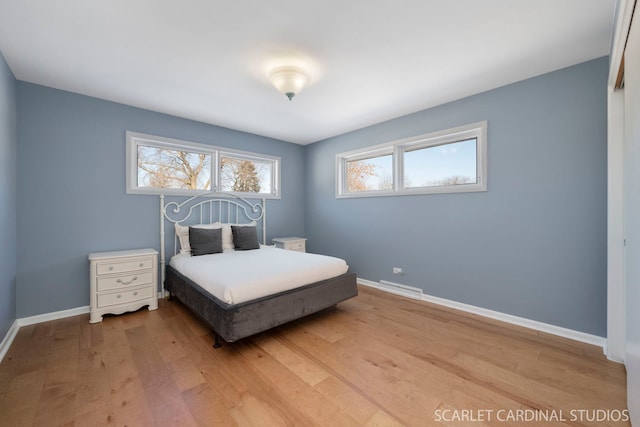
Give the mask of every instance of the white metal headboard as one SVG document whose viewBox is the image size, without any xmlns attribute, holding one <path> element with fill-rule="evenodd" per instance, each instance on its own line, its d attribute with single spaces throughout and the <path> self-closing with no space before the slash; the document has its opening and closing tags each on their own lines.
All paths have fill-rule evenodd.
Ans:
<svg viewBox="0 0 640 427">
<path fill-rule="evenodd" d="M 167 222 L 172 225 L 185 223 L 184 225 L 220 222 L 227 223 L 245 223 L 256 221 L 262 231 L 262 243 L 266 245 L 266 201 L 263 197 L 257 204 L 246 199 L 232 194 L 210 193 L 200 195 L 189 198 L 181 202 L 171 201 L 165 203 L 164 195 L 160 194 L 160 258 L 162 293 L 164 298 L 164 286 L 166 257 L 165 240 L 165 226 Z M 177 253 L 178 240 L 174 232 L 174 254 Z"/>
</svg>

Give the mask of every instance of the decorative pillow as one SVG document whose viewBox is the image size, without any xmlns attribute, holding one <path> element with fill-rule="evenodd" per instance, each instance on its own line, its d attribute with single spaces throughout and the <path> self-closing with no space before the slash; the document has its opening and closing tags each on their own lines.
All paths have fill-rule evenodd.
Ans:
<svg viewBox="0 0 640 427">
<path fill-rule="evenodd" d="M 175 233 L 179 240 L 181 249 L 179 253 L 186 254 L 191 254 L 191 249 L 189 241 L 189 226 L 185 226 L 175 223 L 174 225 L 175 229 Z M 216 223 L 206 224 L 199 224 L 191 226 L 191 228 L 212 229 L 221 229 L 223 225 L 217 222 Z"/>
<path fill-rule="evenodd" d="M 246 250 L 259 249 L 260 247 L 257 235 L 257 228 L 254 226 L 240 226 L 232 225 L 231 227 L 233 236 L 233 240 L 234 244 L 236 250 Z"/>
<path fill-rule="evenodd" d="M 231 226 L 242 227 L 256 227 L 256 221 L 251 221 L 253 222 L 245 224 L 217 223 L 222 226 L 223 250 L 233 250 L 235 247 L 233 234 Z"/>
<path fill-rule="evenodd" d="M 196 256 L 219 253 L 223 252 L 222 245 L 222 229 L 220 228 L 215 229 L 205 228 L 189 227 L 189 242 L 192 256 Z"/>
</svg>

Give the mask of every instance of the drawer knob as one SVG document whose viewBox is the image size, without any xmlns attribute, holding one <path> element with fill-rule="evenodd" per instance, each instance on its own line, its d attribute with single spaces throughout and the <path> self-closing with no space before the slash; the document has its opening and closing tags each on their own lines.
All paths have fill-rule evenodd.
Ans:
<svg viewBox="0 0 640 427">
<path fill-rule="evenodd" d="M 136 291 L 132 294 L 135 296 L 139 293 Z"/>
<path fill-rule="evenodd" d="M 118 293 L 117 298 L 121 298 L 121 295 L 119 294 Z"/>
<path fill-rule="evenodd" d="M 130 284 L 139 278 L 136 277 L 138 276 L 134 276 L 130 281 L 126 282 L 122 281 L 122 279 L 117 279 L 116 282 L 121 284 L 126 285 Z"/>
<path fill-rule="evenodd" d="M 114 269 L 114 267 L 113 266 L 109 266 L 109 269 L 110 271 Z"/>
<path fill-rule="evenodd" d="M 145 266 L 144 265 L 144 263 L 142 262 L 138 265 L 141 267 Z"/>
</svg>

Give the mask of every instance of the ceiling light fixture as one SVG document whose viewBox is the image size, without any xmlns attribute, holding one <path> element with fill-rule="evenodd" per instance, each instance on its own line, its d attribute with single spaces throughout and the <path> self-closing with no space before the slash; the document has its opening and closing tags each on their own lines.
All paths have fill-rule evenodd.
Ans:
<svg viewBox="0 0 640 427">
<path fill-rule="evenodd" d="M 310 79 L 309 75 L 301 68 L 293 66 L 283 66 L 272 69 L 269 73 L 269 79 L 278 91 L 288 97 L 290 101 L 296 95 L 309 83 Z"/>
</svg>

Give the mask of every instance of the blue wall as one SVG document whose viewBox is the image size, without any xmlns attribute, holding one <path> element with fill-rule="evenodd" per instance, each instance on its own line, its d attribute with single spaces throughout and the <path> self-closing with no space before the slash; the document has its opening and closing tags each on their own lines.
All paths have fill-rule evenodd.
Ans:
<svg viewBox="0 0 640 427">
<path fill-rule="evenodd" d="M 127 130 L 278 156 L 282 157 L 282 200 L 268 200 L 268 237 L 304 234 L 304 216 L 301 210 L 304 204 L 304 147 L 254 135 L 187 120 L 23 82 L 18 82 L 18 224 L 17 317 L 23 317 L 89 305 L 89 273 L 87 256 L 90 252 L 150 247 L 159 249 L 159 200 L 157 196 L 131 195 L 125 193 L 125 134 Z"/>
<path fill-rule="evenodd" d="M 88 252 L 159 246 L 158 199 L 154 196 L 125 194 L 125 130 L 135 131 L 273 155 L 282 157 L 282 199 L 269 201 L 269 236 L 307 235 L 309 250 L 344 257 L 362 279 L 388 280 L 422 288 L 428 294 L 602 336 L 606 333 L 606 94 L 607 58 L 602 58 L 303 147 L 257 136 L 26 83 L 16 83 L 3 61 L 0 65 L 2 100 L 0 119 L 2 160 L 7 161 L 0 188 L 3 208 L 17 198 L 17 245 L 17 270 L 15 257 L 4 257 L 0 288 L 0 327 L 5 328 L 16 318 L 88 305 Z M 483 120 L 488 120 L 489 191 L 480 193 L 335 199 L 335 157 L 337 153 Z M 5 209 L 0 213 L 0 231 L 15 243 L 15 210 Z M 404 277 L 391 274 L 393 266 L 404 268 Z M 17 291 L 17 305 L 6 304 Z M 15 131 L 16 101 L 18 124 Z M 16 139 L 18 163 L 15 167 Z"/>
<path fill-rule="evenodd" d="M 608 59 L 601 58 L 319 142 L 306 148 L 306 219 L 308 246 L 312 251 L 344 257 L 359 277 L 373 281 L 386 280 L 422 288 L 427 294 L 606 337 L 606 137 L 607 133 L 606 86 Z M 341 152 L 483 120 L 488 120 L 488 192 L 477 193 L 335 199 L 335 155 Z M 396 276 L 391 273 L 393 266 L 404 268 L 405 276 Z"/>
<path fill-rule="evenodd" d="M 0 342 L 16 319 L 16 274 L 17 264 L 16 247 L 17 243 L 16 224 L 17 171 L 16 167 L 17 159 L 16 81 L 3 56 L 0 51 L 0 240 L 3 246 L 0 258 Z"/>
</svg>

